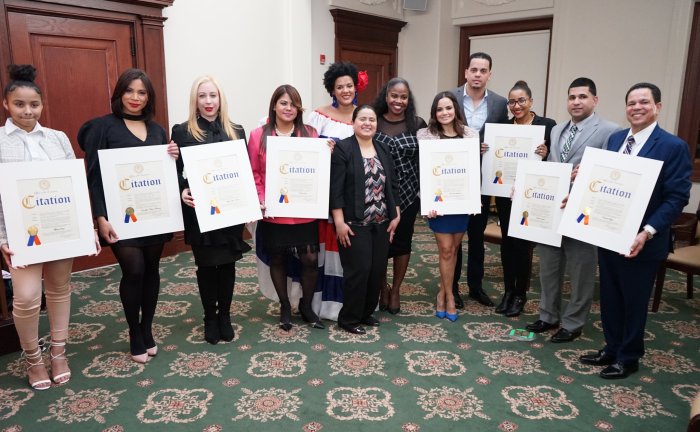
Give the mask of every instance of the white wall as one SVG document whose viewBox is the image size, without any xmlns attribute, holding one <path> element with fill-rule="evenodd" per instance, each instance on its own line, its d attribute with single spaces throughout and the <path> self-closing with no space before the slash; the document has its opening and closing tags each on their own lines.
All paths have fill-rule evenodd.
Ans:
<svg viewBox="0 0 700 432">
<path fill-rule="evenodd" d="M 306 47 L 311 46 L 311 0 L 260 0 L 252 1 L 177 0 L 172 7 L 163 9 L 167 19 L 164 29 L 164 40 L 170 125 L 186 121 L 188 114 L 189 95 L 192 83 L 199 75 L 212 75 L 219 81 L 228 99 L 231 119 L 243 125 L 248 133 L 257 126 L 259 119 L 267 114 L 270 96 L 277 86 L 286 83 L 294 85 L 299 91 L 305 101 L 310 100 L 312 82 L 309 70 L 311 52 Z"/>
</svg>

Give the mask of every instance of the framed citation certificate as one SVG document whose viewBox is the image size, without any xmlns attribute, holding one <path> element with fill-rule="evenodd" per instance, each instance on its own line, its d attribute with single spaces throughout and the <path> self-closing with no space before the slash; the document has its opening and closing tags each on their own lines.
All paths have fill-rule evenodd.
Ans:
<svg viewBox="0 0 700 432">
<path fill-rule="evenodd" d="M 504 197 L 509 197 L 514 183 L 519 160 L 542 160 L 535 152 L 537 147 L 544 142 L 545 126 L 502 124 L 486 123 L 484 141 L 489 147 L 482 159 L 482 184 L 481 188 L 482 194 Z"/>
<path fill-rule="evenodd" d="M 266 215 L 270 217 L 291 217 L 327 219 L 329 212 L 330 159 L 332 155 L 326 138 L 312 138 L 268 136 L 267 142 L 265 192 Z"/>
<path fill-rule="evenodd" d="M 195 204 L 195 211 L 201 233 L 262 219 L 262 215 L 246 147 L 244 140 L 235 140 L 187 147 L 181 149 L 185 171 Z"/>
<path fill-rule="evenodd" d="M 167 145 L 148 146 L 100 150 L 98 152 L 108 219 L 121 240 L 184 230 L 180 203 L 180 196 L 175 161 L 167 152 Z"/>
<path fill-rule="evenodd" d="M 509 236 L 557 247 L 561 246 L 561 235 L 557 232 L 563 211 L 560 207 L 562 201 L 569 191 L 572 164 L 565 163 L 519 160 L 517 167 L 508 232 Z"/>
<path fill-rule="evenodd" d="M 588 147 L 585 151 L 559 227 L 559 233 L 597 246 L 627 255 L 638 231 L 663 163 L 657 160 L 622 154 L 610 151 Z"/>
<path fill-rule="evenodd" d="M 26 265 L 92 254 L 96 253 L 95 240 L 84 163 L 82 159 L 34 162 L 2 163 L 3 180 L 0 184 L 0 192 L 9 246 L 14 253 L 12 265 Z"/>
<path fill-rule="evenodd" d="M 432 210 L 436 211 L 438 215 L 461 214 L 481 214 L 481 207 L 479 173 L 480 144 L 478 138 L 474 138 L 431 140 L 419 140 L 419 153 L 421 204 L 421 214 L 426 215 Z"/>
</svg>

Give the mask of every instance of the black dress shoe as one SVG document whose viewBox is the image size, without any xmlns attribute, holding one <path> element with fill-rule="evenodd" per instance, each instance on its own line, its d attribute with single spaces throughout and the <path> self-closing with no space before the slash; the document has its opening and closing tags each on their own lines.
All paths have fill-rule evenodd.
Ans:
<svg viewBox="0 0 700 432">
<path fill-rule="evenodd" d="M 377 319 L 370 315 L 362 320 L 361 323 L 366 325 L 369 326 L 377 327 L 381 324 L 380 323 Z"/>
<path fill-rule="evenodd" d="M 581 335 L 581 330 L 574 331 L 570 331 L 564 328 L 560 328 L 550 339 L 552 343 L 559 343 L 568 342 L 572 341 Z"/>
<path fill-rule="evenodd" d="M 508 310 L 513 300 L 513 293 L 509 291 L 510 292 L 505 292 L 500 303 L 495 307 L 495 312 L 501 314 Z"/>
<path fill-rule="evenodd" d="M 459 292 L 459 288 L 457 287 L 453 287 L 453 295 L 456 309 L 463 309 L 464 307 L 464 302 Z"/>
<path fill-rule="evenodd" d="M 523 310 L 527 300 L 525 296 L 514 296 L 511 304 L 507 310 L 503 314 L 507 317 L 515 317 L 520 315 Z"/>
<path fill-rule="evenodd" d="M 615 361 L 615 357 L 612 355 L 607 353 L 603 350 L 596 351 L 598 352 L 583 355 L 579 357 L 580 362 L 584 364 L 596 366 L 605 366 L 613 364 Z"/>
<path fill-rule="evenodd" d="M 628 377 L 632 373 L 638 371 L 639 366 L 637 361 L 625 364 L 621 362 L 616 362 L 608 366 L 602 370 L 599 374 L 601 378 L 608 379 L 622 379 Z"/>
<path fill-rule="evenodd" d="M 492 301 L 488 296 L 483 290 L 478 290 L 480 291 L 471 292 L 469 293 L 469 297 L 475 300 L 479 303 L 485 306 L 489 307 L 493 307 L 495 305 Z"/>
<path fill-rule="evenodd" d="M 387 308 L 387 310 L 390 314 L 395 315 L 399 313 L 400 313 L 400 307 L 394 308 L 390 308 L 391 307 Z"/>
<path fill-rule="evenodd" d="M 353 326 L 349 325 L 344 325 L 340 324 L 339 326 L 346 331 L 350 333 L 358 335 L 362 335 L 366 334 L 366 330 L 362 326 L 358 325 Z"/>
<path fill-rule="evenodd" d="M 533 323 L 526 326 L 526 329 L 534 333 L 541 333 L 558 327 L 559 323 L 558 322 L 550 324 L 542 320 L 538 320 Z"/>
</svg>

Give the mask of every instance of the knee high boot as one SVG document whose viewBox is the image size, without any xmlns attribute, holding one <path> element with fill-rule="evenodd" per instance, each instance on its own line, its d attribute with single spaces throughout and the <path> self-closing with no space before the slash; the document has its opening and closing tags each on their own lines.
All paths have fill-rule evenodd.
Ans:
<svg viewBox="0 0 700 432">
<path fill-rule="evenodd" d="M 204 328 L 205 340 L 211 344 L 217 344 L 220 339 L 220 334 L 217 316 L 217 287 L 216 272 L 215 268 L 207 267 L 201 267 L 196 271 L 199 291 L 204 311 Z"/>
<path fill-rule="evenodd" d="M 232 341 L 235 337 L 235 333 L 231 323 L 230 310 L 232 302 L 235 279 L 235 267 L 233 263 L 222 265 L 217 267 L 217 274 L 218 278 L 217 293 L 218 322 L 220 337 L 221 340 L 228 342 Z"/>
</svg>

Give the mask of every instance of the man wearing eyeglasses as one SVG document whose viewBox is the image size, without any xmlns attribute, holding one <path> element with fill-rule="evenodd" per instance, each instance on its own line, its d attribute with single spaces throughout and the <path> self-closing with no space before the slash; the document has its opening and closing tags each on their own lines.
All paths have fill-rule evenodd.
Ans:
<svg viewBox="0 0 700 432">
<path fill-rule="evenodd" d="M 541 290 L 539 319 L 525 328 L 538 334 L 559 327 L 558 331 L 550 338 L 552 342 L 559 343 L 572 341 L 581 335 L 581 330 L 586 322 L 593 296 L 596 276 L 597 254 L 597 247 L 568 237 L 562 237 L 561 247 L 555 247 L 539 243 L 537 248 L 540 259 L 540 280 Z M 549 161 L 572 163 L 576 173 L 586 147 L 602 148 L 611 134 L 620 129 L 618 125 L 603 119 L 594 112 L 598 99 L 595 83 L 590 78 L 577 78 L 570 85 L 568 91 L 567 110 L 571 117 L 568 121 L 558 124 L 552 129 Z M 561 314 L 561 301 L 565 272 L 569 275 L 571 287 L 570 301 Z"/>
<path fill-rule="evenodd" d="M 487 84 L 491 76 L 492 59 L 488 54 L 481 52 L 470 54 L 469 64 L 465 72 L 466 84 L 451 91 L 457 99 L 466 124 L 473 129 L 479 131 L 480 142 L 484 141 L 485 123 L 508 123 L 507 100 L 494 92 L 487 89 Z M 482 210 L 481 214 L 471 216 L 468 227 L 468 247 L 467 280 L 469 291 L 469 297 L 486 306 L 494 306 L 493 302 L 484 291 L 482 285 L 484 273 L 484 233 L 488 220 L 488 211 L 491 197 L 482 195 Z M 456 308 L 463 308 L 463 301 L 459 294 L 458 283 L 462 267 L 462 247 L 458 251 L 453 282 L 453 291 Z"/>
</svg>

